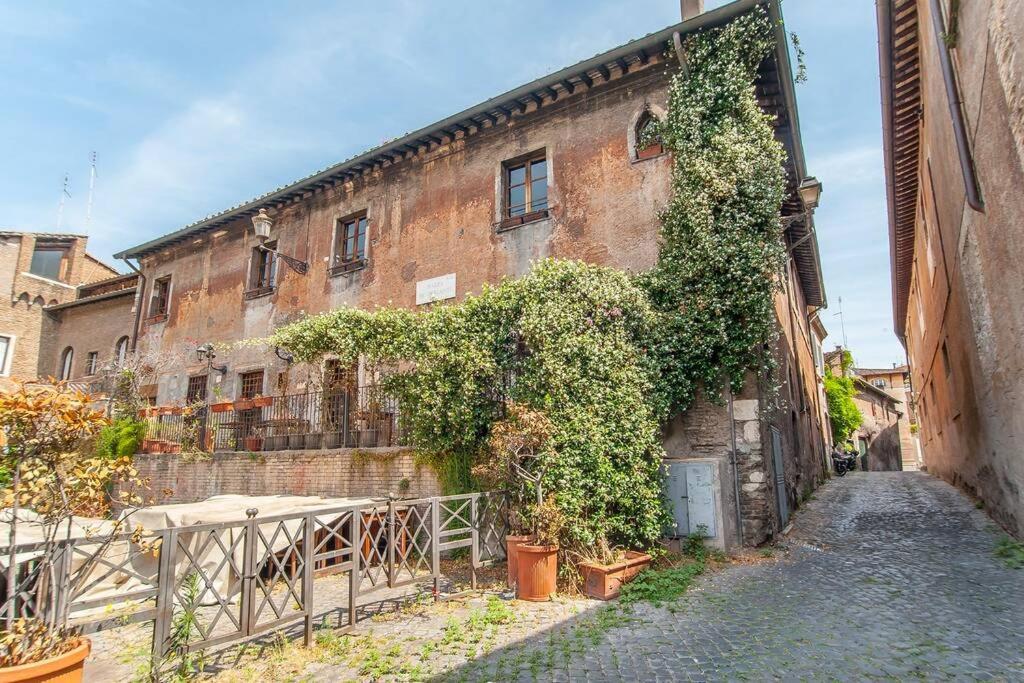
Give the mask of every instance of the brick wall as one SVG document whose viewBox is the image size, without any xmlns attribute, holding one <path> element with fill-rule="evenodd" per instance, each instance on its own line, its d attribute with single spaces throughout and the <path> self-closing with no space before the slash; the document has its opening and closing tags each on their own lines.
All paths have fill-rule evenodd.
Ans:
<svg viewBox="0 0 1024 683">
<path fill-rule="evenodd" d="M 71 379 L 78 380 L 91 376 L 86 370 L 88 354 L 94 350 L 97 354 L 97 367 L 100 368 L 114 359 L 116 342 L 122 337 L 130 336 L 134 322 L 134 289 L 128 289 L 112 298 L 86 302 L 48 313 L 52 323 L 51 341 L 46 348 L 40 347 L 39 367 L 41 375 L 58 374 L 63 350 L 69 347 L 73 349 L 73 359 Z"/>
<path fill-rule="evenodd" d="M 430 467 L 416 465 L 412 452 L 406 449 L 339 450 L 291 451 L 271 453 L 216 453 L 208 460 L 187 463 L 180 455 L 148 454 L 135 455 L 135 464 L 142 479 L 148 479 L 151 492 L 162 503 L 192 502 L 223 494 L 262 495 L 282 494 L 333 497 L 382 497 L 391 494 L 404 497 L 434 496 L 442 494 L 437 479 Z M 162 494 L 167 490 L 172 492 L 168 497 Z"/>
</svg>

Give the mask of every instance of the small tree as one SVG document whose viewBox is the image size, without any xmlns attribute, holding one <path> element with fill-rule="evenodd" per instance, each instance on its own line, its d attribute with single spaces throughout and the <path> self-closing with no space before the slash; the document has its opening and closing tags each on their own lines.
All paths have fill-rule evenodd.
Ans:
<svg viewBox="0 0 1024 683">
<path fill-rule="evenodd" d="M 507 401 L 505 418 L 493 424 L 485 455 L 472 471 L 474 478 L 487 488 L 504 489 L 509 495 L 509 518 L 510 530 L 515 533 L 531 532 L 536 534 L 536 524 L 526 520 L 535 515 L 524 515 L 523 511 L 528 509 L 535 512 L 544 502 L 542 481 L 546 468 L 555 454 L 551 446 L 552 425 L 547 416 L 522 404 Z M 528 501 L 529 489 L 533 489 L 535 502 Z"/>
<path fill-rule="evenodd" d="M 826 369 L 824 381 L 829 413 L 829 417 L 835 443 L 844 443 L 850 436 L 862 423 L 863 417 L 853 400 L 856 391 L 852 377 L 838 376 L 833 375 L 830 369 Z"/>
<path fill-rule="evenodd" d="M 4 612 L 4 629 L 8 634 L 21 633 L 25 638 L 0 640 L 0 666 L 11 666 L 45 659 L 73 648 L 78 639 L 66 630 L 70 599 L 118 533 L 125 531 L 128 515 L 122 515 L 105 535 L 91 537 L 97 549 L 87 557 L 73 578 L 60 570 L 62 544 L 72 537 L 74 516 L 91 516 L 110 508 L 109 491 L 113 482 L 123 482 L 118 503 L 131 507 L 142 501 L 130 490 L 138 482 L 130 457 L 95 457 L 89 440 L 110 422 L 103 413 L 91 407 L 92 397 L 61 383 L 50 385 L 19 385 L 15 392 L 0 395 L 0 433 L 3 443 L 0 452 L 0 465 L 11 473 L 10 486 L 0 493 L 1 504 L 10 513 L 9 542 L 6 573 L 8 597 Z M 40 552 L 27 576 L 19 576 L 16 550 L 17 528 L 30 523 L 38 526 L 43 536 Z M 30 619 L 17 619 L 17 595 L 29 591 L 34 605 Z M 21 519 L 25 509 L 33 513 L 35 520 Z"/>
</svg>

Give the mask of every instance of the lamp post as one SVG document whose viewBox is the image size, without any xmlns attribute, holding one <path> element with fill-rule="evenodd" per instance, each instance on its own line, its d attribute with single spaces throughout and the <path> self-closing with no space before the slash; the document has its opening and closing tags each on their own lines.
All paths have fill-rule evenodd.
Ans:
<svg viewBox="0 0 1024 683">
<path fill-rule="evenodd" d="M 308 263 L 282 253 L 273 248 L 268 247 L 264 244 L 270 238 L 270 231 L 273 225 L 273 220 L 267 213 L 266 208 L 261 208 L 258 213 L 251 219 L 256 237 L 260 242 L 259 249 L 279 257 L 295 272 L 301 274 L 306 274 L 308 271 Z"/>
<path fill-rule="evenodd" d="M 798 192 L 804 205 L 806 212 L 813 212 L 818 206 L 822 189 L 822 183 L 812 176 L 804 179 L 798 188 Z"/>
<path fill-rule="evenodd" d="M 200 363 L 205 362 L 209 372 L 216 371 L 222 375 L 227 373 L 227 369 L 226 365 L 217 366 L 212 363 L 217 357 L 212 343 L 208 342 L 196 348 L 197 357 Z"/>
</svg>

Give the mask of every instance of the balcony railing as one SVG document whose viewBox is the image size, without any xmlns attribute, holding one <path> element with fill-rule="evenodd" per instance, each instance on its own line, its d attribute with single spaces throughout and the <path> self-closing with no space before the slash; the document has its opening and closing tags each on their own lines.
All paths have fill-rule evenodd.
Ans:
<svg viewBox="0 0 1024 683">
<path fill-rule="evenodd" d="M 404 446 L 398 419 L 397 401 L 381 393 L 377 387 L 369 386 L 271 397 L 259 397 L 179 407 L 156 407 L 145 409 L 142 415 L 148 426 L 143 452 L 244 451 L 248 452 L 334 448 L 366 448 Z"/>
</svg>

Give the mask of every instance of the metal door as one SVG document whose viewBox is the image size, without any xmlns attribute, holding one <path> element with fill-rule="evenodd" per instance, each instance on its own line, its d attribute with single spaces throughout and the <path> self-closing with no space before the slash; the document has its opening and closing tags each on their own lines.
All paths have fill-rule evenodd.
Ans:
<svg viewBox="0 0 1024 683">
<path fill-rule="evenodd" d="M 783 450 L 781 433 L 779 429 L 773 426 L 770 428 L 771 434 L 771 442 L 777 500 L 781 526 L 785 526 L 788 522 L 789 514 L 788 501 L 786 491 L 784 466 L 783 461 Z"/>
<path fill-rule="evenodd" d="M 675 535 L 684 536 L 696 532 L 702 525 L 706 529 L 704 533 L 710 538 L 717 537 L 717 525 L 713 469 L 713 464 L 701 463 L 674 462 L 668 464 L 666 476 L 666 492 L 673 509 L 673 519 L 675 523 Z"/>
</svg>

